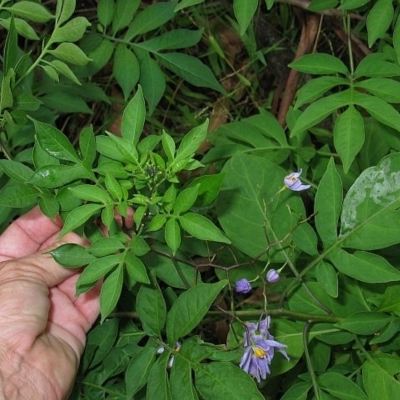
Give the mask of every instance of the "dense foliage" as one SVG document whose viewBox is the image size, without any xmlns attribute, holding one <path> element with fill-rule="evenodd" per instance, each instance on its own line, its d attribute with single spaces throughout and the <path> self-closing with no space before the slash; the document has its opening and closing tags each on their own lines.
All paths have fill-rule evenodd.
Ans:
<svg viewBox="0 0 400 400">
<path fill-rule="evenodd" d="M 400 3 L 394 0 L 332 0 L 294 1 L 254 0 L 212 1 L 198 0 L 147 1 L 134 0 L 58 1 L 26 1 L 0 0 L 0 28 L 3 38 L 0 65 L 0 226 L 3 231 L 13 218 L 37 204 L 48 217 L 61 216 L 64 222 L 63 234 L 73 230 L 89 238 L 89 248 L 67 243 L 51 252 L 54 258 L 67 268 L 84 267 L 76 286 L 77 296 L 89 290 L 101 279 L 101 318 L 90 333 L 71 399 L 266 399 L 303 400 L 395 399 L 399 397 L 400 347 L 400 113 Z"/>
</svg>

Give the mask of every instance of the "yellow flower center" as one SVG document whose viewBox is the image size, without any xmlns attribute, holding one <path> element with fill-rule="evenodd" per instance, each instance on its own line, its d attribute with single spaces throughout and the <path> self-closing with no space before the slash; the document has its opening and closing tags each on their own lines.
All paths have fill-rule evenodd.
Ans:
<svg viewBox="0 0 400 400">
<path fill-rule="evenodd" d="M 257 358 L 261 358 L 261 359 L 266 357 L 266 351 L 263 349 L 259 347 L 253 347 L 253 353 Z"/>
</svg>

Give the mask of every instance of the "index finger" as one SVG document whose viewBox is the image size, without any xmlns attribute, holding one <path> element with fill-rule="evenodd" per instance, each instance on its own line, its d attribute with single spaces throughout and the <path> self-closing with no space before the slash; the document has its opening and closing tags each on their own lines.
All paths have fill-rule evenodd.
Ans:
<svg viewBox="0 0 400 400">
<path fill-rule="evenodd" d="M 0 260 L 6 258 L 17 258 L 26 256 L 34 253 L 39 250 L 42 245 L 60 231 L 62 225 L 61 221 L 53 220 L 50 219 L 43 214 L 37 206 L 30 211 L 13 222 L 4 232 L 0 237 Z"/>
</svg>

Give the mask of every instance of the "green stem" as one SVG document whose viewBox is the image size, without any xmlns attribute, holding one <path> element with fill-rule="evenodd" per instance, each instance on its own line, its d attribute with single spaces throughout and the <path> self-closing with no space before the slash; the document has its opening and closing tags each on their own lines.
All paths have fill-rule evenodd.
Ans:
<svg viewBox="0 0 400 400">
<path fill-rule="evenodd" d="M 283 309 L 277 310 L 269 310 L 267 315 L 274 316 L 279 316 L 286 317 L 289 319 L 300 321 L 305 321 L 311 323 L 335 323 L 339 321 L 339 318 L 333 315 L 328 315 L 310 314 L 294 312 L 289 310 Z M 233 315 L 241 319 L 254 318 L 258 318 L 262 315 L 264 315 L 264 310 L 240 310 L 235 312 L 231 315 Z M 116 312 L 109 315 L 112 317 L 124 318 L 128 318 L 139 319 L 137 312 Z M 225 317 L 229 314 L 231 314 L 229 311 L 222 310 L 218 311 L 208 311 L 206 315 L 209 317 Z"/>
<path fill-rule="evenodd" d="M 308 336 L 311 323 L 307 323 L 304 328 L 303 333 L 303 338 L 304 352 L 306 360 L 308 370 L 311 378 L 312 384 L 313 387 L 316 400 L 320 400 L 319 389 L 319 387 L 316 380 L 316 377 L 309 352 L 308 345 Z"/>
<path fill-rule="evenodd" d="M 351 76 L 353 76 L 354 70 L 354 62 L 352 50 L 351 31 L 351 18 L 349 13 L 347 13 L 345 17 L 345 29 L 347 37 L 348 47 L 349 60 L 350 66 L 350 70 Z"/>
<path fill-rule="evenodd" d="M 183 272 L 178 262 L 177 261 L 174 257 L 172 257 L 172 261 L 179 276 L 182 282 L 185 286 L 186 289 L 189 289 L 190 287 L 190 285 L 183 273 Z"/>
<path fill-rule="evenodd" d="M 17 86 L 36 68 L 47 53 L 48 50 L 53 43 L 52 37 L 53 37 L 59 26 L 58 27 L 58 22 L 56 19 L 54 29 L 52 33 L 50 38 L 43 48 L 42 52 L 41 53 L 38 57 L 22 76 L 17 81 L 15 86 Z"/>
</svg>

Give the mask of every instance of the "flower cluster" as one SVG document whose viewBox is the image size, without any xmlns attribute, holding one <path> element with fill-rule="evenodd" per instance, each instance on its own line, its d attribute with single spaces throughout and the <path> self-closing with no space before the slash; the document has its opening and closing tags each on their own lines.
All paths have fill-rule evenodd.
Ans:
<svg viewBox="0 0 400 400">
<path fill-rule="evenodd" d="M 245 350 L 240 363 L 240 367 L 259 382 L 267 377 L 270 373 L 270 366 L 276 350 L 280 352 L 288 360 L 290 359 L 284 349 L 287 346 L 274 340 L 274 337 L 269 333 L 270 317 L 267 317 L 257 324 L 248 322 L 246 324 L 246 331 L 244 335 L 245 342 L 244 343 Z"/>
<path fill-rule="evenodd" d="M 174 354 L 172 354 L 169 359 L 167 364 L 168 368 L 172 368 L 174 361 L 175 357 Z M 179 351 L 181 348 L 181 342 L 177 341 L 179 342 L 176 342 L 174 347 L 173 350 L 175 352 L 179 352 Z M 166 349 L 162 346 L 158 348 L 156 352 L 158 354 L 162 354 L 165 350 Z"/>
</svg>

